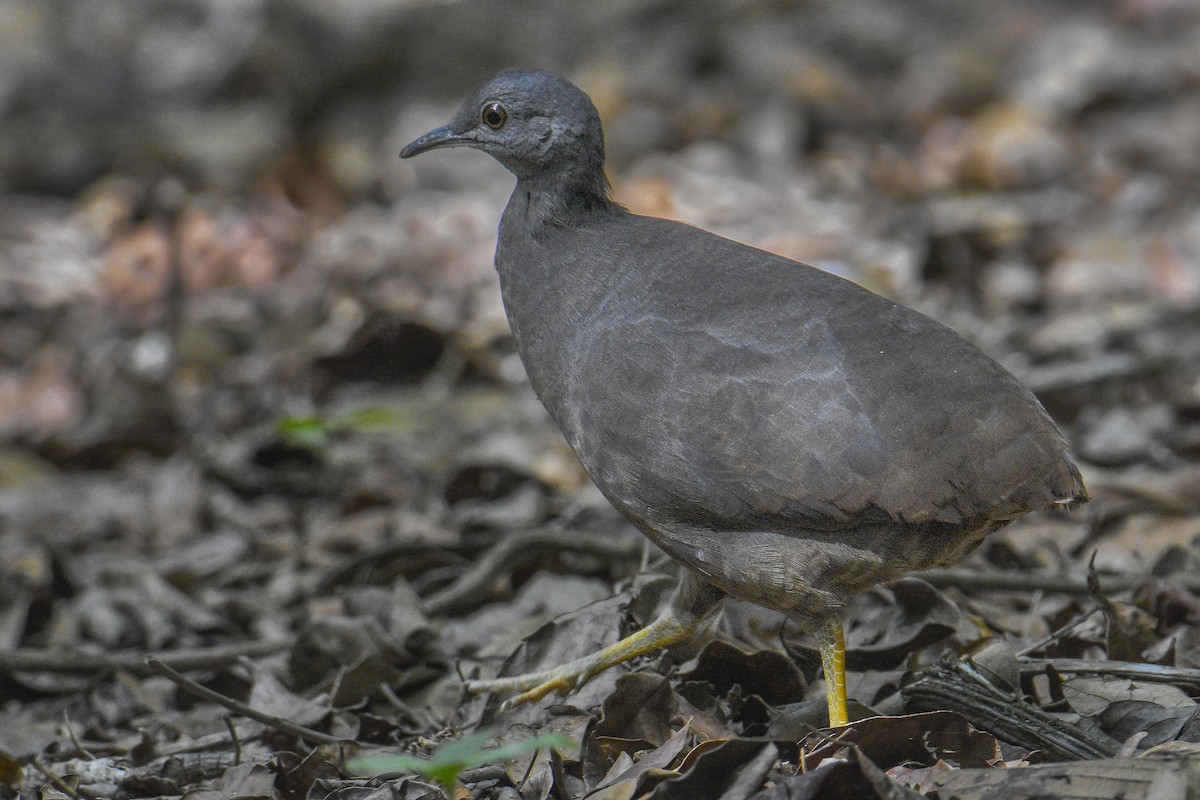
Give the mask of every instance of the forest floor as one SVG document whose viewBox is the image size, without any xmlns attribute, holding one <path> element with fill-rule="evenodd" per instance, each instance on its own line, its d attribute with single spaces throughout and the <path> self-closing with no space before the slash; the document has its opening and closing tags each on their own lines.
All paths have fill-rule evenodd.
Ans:
<svg viewBox="0 0 1200 800">
<path fill-rule="evenodd" d="M 599 496 L 526 383 L 501 306 L 491 253 L 512 178 L 482 155 L 460 151 L 399 163 L 398 146 L 442 121 L 488 69 L 474 61 L 429 90 L 407 83 L 391 109 L 310 101 L 324 127 L 232 182 L 223 169 L 254 141 L 230 110 L 272 118 L 241 96 L 210 129 L 180 111 L 153 130 L 179 134 L 165 145 L 66 123 L 84 142 L 32 167 L 0 155 L 9 190 L 0 203 L 0 797 L 22 797 L 540 798 L 1182 797 L 1200 792 L 1200 59 L 1200 8 L 1189 2 L 910 4 L 853 3 L 695 4 L 708 11 L 684 25 L 626 3 L 603 19 L 618 44 L 560 69 L 593 95 L 607 126 L 615 197 L 638 213 L 668 216 L 831 270 L 920 309 L 968 336 L 1036 392 L 1073 444 L 1093 501 L 1070 513 L 1022 517 L 955 568 L 924 573 L 854 598 L 846 613 L 852 724 L 828 730 L 815 644 L 776 614 L 736 602 L 696 639 L 600 675 L 575 692 L 501 712 L 498 698 L 465 696 L 462 677 L 552 665 L 601 647 L 649 620 L 676 583 L 677 569 Z M 434 757 L 375 777 L 347 764 L 387 752 Z M 128 167 L 169 144 L 168 169 Z M 429 4 L 463 24 L 470 4 Z M 399 4 L 426 23 L 432 9 Z"/>
</svg>

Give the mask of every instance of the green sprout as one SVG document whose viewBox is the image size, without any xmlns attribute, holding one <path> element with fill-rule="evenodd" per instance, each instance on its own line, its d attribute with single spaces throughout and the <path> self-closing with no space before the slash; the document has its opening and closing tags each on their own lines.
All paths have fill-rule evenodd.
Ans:
<svg viewBox="0 0 1200 800">
<path fill-rule="evenodd" d="M 277 433 L 291 445 L 316 450 L 325 448 L 333 435 L 348 431 L 368 431 L 404 427 L 412 423 L 411 414 L 403 410 L 384 407 L 369 407 L 341 414 L 328 418 L 316 415 L 291 416 L 280 419 L 276 426 Z"/>
<path fill-rule="evenodd" d="M 481 765 L 501 762 L 548 747 L 562 748 L 574 745 L 574 740 L 559 733 L 545 733 L 530 739 L 511 742 L 496 748 L 488 748 L 487 743 L 494 735 L 487 732 L 479 732 L 439 746 L 428 758 L 409 754 L 377 756 L 351 760 L 346 766 L 352 772 L 369 775 L 379 775 L 389 773 L 414 773 L 438 783 L 449 795 L 462 772 Z"/>
</svg>

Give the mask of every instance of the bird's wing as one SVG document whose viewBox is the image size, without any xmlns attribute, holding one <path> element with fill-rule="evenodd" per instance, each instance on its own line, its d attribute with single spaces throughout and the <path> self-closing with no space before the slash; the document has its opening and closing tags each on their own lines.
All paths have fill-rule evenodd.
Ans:
<svg viewBox="0 0 1200 800">
<path fill-rule="evenodd" d="M 627 503 L 633 514 L 674 523 L 718 523 L 728 528 L 750 530 L 790 524 L 834 529 L 858 524 L 865 517 L 970 525 L 1013 516 L 1048 502 L 1075 483 L 1060 435 L 1032 396 L 1007 373 L 957 334 L 921 315 L 825 273 L 689 228 L 644 262 L 657 266 L 642 282 L 624 289 L 629 295 L 575 347 L 587 394 L 569 403 L 578 413 L 574 444 L 603 491 Z M 651 237 L 641 244 L 644 249 L 664 240 Z M 679 292 L 682 281 L 699 291 Z"/>
</svg>

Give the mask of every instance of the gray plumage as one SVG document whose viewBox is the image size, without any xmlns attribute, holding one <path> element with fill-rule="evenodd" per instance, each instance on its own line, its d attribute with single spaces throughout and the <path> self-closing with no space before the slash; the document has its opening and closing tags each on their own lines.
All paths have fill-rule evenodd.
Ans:
<svg viewBox="0 0 1200 800">
<path fill-rule="evenodd" d="M 909 571 L 956 560 L 988 533 L 1026 512 L 1087 498 L 1063 437 L 1036 399 L 1004 369 L 952 330 L 914 311 L 828 273 L 680 223 L 632 214 L 609 199 L 600 119 L 585 93 L 553 73 L 513 69 L 495 76 L 466 101 L 452 121 L 404 148 L 403 157 L 439 147 L 470 145 L 492 155 L 518 177 L 500 226 L 496 260 L 507 314 L 533 387 L 597 486 L 639 529 L 703 580 L 728 594 L 782 610 L 808 626 L 834 613 L 853 593 Z"/>
</svg>

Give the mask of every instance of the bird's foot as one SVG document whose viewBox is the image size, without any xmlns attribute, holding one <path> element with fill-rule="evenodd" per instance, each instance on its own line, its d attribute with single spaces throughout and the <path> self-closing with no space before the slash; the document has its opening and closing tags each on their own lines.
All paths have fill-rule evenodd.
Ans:
<svg viewBox="0 0 1200 800">
<path fill-rule="evenodd" d="M 592 676 L 578 670 L 570 669 L 577 666 L 577 661 L 557 669 L 506 678 L 499 678 L 488 680 L 470 680 L 465 682 L 465 690 L 470 694 L 475 695 L 487 693 L 502 694 L 515 691 L 520 692 L 502 703 L 500 710 L 505 711 L 527 703 L 539 700 L 553 693 L 566 694 L 582 684 Z"/>
<path fill-rule="evenodd" d="M 471 680 L 466 682 L 465 689 L 469 694 L 520 692 L 502 705 L 501 710 L 507 710 L 528 702 L 539 700 L 553 692 L 565 694 L 580 686 L 601 672 L 638 656 L 650 653 L 682 640 L 694 632 L 700 617 L 693 615 L 680 615 L 668 612 L 643 629 L 600 651 L 549 670 L 487 680 Z"/>
</svg>

